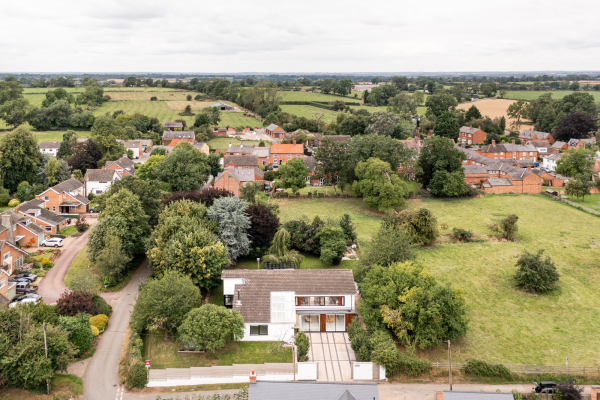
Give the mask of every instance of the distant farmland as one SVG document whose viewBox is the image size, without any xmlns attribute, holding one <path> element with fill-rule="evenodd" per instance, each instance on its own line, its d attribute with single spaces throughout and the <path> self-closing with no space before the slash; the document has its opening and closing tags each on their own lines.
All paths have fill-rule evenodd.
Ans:
<svg viewBox="0 0 600 400">
<path fill-rule="evenodd" d="M 577 91 L 577 92 L 565 90 L 559 91 L 508 91 L 506 97 L 507 99 L 524 100 L 535 100 L 540 96 L 544 94 L 551 93 L 553 99 L 561 99 L 567 95 L 574 93 L 588 93 L 595 97 L 594 98 L 596 102 L 600 101 L 600 92 L 596 91 Z"/>
</svg>

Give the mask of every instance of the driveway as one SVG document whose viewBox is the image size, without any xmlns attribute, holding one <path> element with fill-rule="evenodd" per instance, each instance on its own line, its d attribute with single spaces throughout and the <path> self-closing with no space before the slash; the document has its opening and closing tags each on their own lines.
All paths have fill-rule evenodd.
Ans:
<svg viewBox="0 0 600 400">
<path fill-rule="evenodd" d="M 64 279 L 69 268 L 74 259 L 86 244 L 92 228 L 96 223 L 98 219 L 87 219 L 90 226 L 81 236 L 73 238 L 63 247 L 60 255 L 55 261 L 54 265 L 42 279 L 38 286 L 38 294 L 42 296 L 45 304 L 55 304 L 59 297 L 67 288 L 64 283 Z"/>
<path fill-rule="evenodd" d="M 327 381 L 331 382 L 340 381 L 351 381 L 351 362 L 356 360 L 356 356 L 350 345 L 350 341 L 346 332 L 315 332 L 308 334 L 310 341 L 309 360 L 318 363 L 318 374 L 317 381 Z"/>
</svg>

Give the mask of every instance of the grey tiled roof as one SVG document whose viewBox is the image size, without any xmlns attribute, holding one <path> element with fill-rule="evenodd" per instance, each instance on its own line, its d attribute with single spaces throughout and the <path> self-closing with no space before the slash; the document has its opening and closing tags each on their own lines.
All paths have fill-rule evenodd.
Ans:
<svg viewBox="0 0 600 400">
<path fill-rule="evenodd" d="M 165 122 L 164 124 L 163 122 L 163 127 L 170 128 L 182 128 L 183 126 L 184 125 L 180 122 Z"/>
<path fill-rule="evenodd" d="M 74 178 L 70 178 L 50 188 L 52 189 L 59 193 L 76 191 L 77 190 L 83 186 L 82 182 Z"/>
<path fill-rule="evenodd" d="M 164 131 L 163 134 L 162 138 L 165 139 L 195 139 L 195 132 L 193 131 Z"/>
<path fill-rule="evenodd" d="M 443 391 L 443 399 L 446 400 L 513 400 L 514 397 L 512 393 L 476 392 L 470 392 L 448 391 Z"/>
<path fill-rule="evenodd" d="M 88 169 L 86 172 L 85 178 L 86 181 L 103 182 L 107 182 L 112 181 L 116 177 L 118 173 L 116 170 L 104 169 Z"/>
<path fill-rule="evenodd" d="M 488 170 L 482 166 L 480 165 L 463 165 L 464 171 L 465 169 L 465 174 L 487 174 Z"/>
<path fill-rule="evenodd" d="M 316 162 L 314 158 L 315 157 L 309 156 L 303 158 L 305 166 L 308 168 L 310 172 L 314 172 L 314 171 L 316 167 Z"/>
<path fill-rule="evenodd" d="M 225 150 L 225 153 L 237 153 L 250 154 L 253 152 L 254 146 L 252 145 L 243 145 L 243 147 L 241 146 L 232 146 Z"/>
<path fill-rule="evenodd" d="M 488 182 L 493 186 L 512 186 L 512 182 L 507 178 L 488 178 Z"/>
<path fill-rule="evenodd" d="M 224 161 L 223 165 L 226 166 L 231 163 L 237 166 L 252 166 L 256 167 L 258 164 L 258 156 L 254 155 L 224 155 Z"/>
<path fill-rule="evenodd" d="M 234 286 L 237 300 L 238 289 L 241 306 L 234 302 L 234 309 L 242 314 L 246 323 L 270 323 L 270 291 L 292 291 L 299 295 L 357 295 L 358 291 L 353 276 L 352 270 L 346 269 L 315 269 L 311 270 L 301 269 L 277 270 L 224 270 L 221 278 L 244 278 L 244 284 Z"/>
<path fill-rule="evenodd" d="M 122 143 L 125 148 L 137 148 L 140 146 L 141 142 L 140 140 L 128 140 L 130 141 L 125 141 Z"/>
<path fill-rule="evenodd" d="M 230 175 L 236 178 L 238 182 L 253 182 L 257 180 L 257 175 L 260 179 L 259 180 L 264 179 L 264 172 L 258 168 L 247 169 L 243 169 L 225 168 L 229 171 Z"/>
<path fill-rule="evenodd" d="M 284 130 L 277 125 L 275 124 L 271 124 L 265 128 L 267 129 L 266 130 L 272 131 L 279 130 L 277 129 Z"/>
<path fill-rule="evenodd" d="M 90 200 L 86 197 L 78 194 L 76 195 L 72 196 L 83 204 L 85 205 L 89 205 L 90 204 Z"/>
<path fill-rule="evenodd" d="M 28 223 L 30 224 L 20 223 L 21 227 L 22 226 L 26 229 L 37 235 L 43 234 L 45 232 L 43 228 L 32 222 Z M 23 218 L 27 219 L 24 217 L 23 217 Z"/>
<path fill-rule="evenodd" d="M 66 217 L 61 216 L 43 208 L 44 201 L 39 199 L 33 199 L 33 200 L 23 203 L 19 205 L 19 213 L 25 213 L 29 210 L 39 210 L 40 214 L 34 218 L 53 226 L 57 225 L 66 220 Z"/>
<path fill-rule="evenodd" d="M 258 147 L 258 146 L 253 148 L 251 155 L 255 155 L 260 158 L 268 158 L 270 155 L 270 147 Z"/>
<path fill-rule="evenodd" d="M 551 136 L 549 133 L 537 131 L 523 130 L 519 136 L 519 138 L 530 139 L 534 138 L 532 137 L 537 134 L 538 139 L 545 139 Z"/>
<path fill-rule="evenodd" d="M 322 382 L 277 382 L 259 381 L 249 385 L 248 400 L 304 400 L 308 399 L 321 400 L 379 400 L 377 384 L 340 383 Z M 496 400 L 504 400 L 501 397 Z"/>
<path fill-rule="evenodd" d="M 560 149 L 568 143 L 561 141 L 556 141 L 552 146 L 552 148 L 556 149 Z"/>
<path fill-rule="evenodd" d="M 40 142 L 39 144 L 39 148 L 42 149 L 58 149 L 60 146 L 62 142 L 58 141 L 54 141 L 56 142 Z"/>
<path fill-rule="evenodd" d="M 478 131 L 479 129 L 479 128 L 463 126 L 463 127 L 460 128 L 460 132 L 463 133 L 472 134 Z"/>
</svg>

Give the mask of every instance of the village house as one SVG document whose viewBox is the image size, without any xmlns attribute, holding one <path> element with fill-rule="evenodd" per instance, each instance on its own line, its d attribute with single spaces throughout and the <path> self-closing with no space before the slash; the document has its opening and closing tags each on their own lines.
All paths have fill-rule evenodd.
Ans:
<svg viewBox="0 0 600 400">
<path fill-rule="evenodd" d="M 273 124 L 271 124 L 265 128 L 267 134 L 273 137 L 274 138 L 285 138 L 286 133 L 285 132 L 282 128 L 277 125 Z"/>
<path fill-rule="evenodd" d="M 162 124 L 164 128 L 170 131 L 181 130 L 183 129 L 183 123 L 181 122 L 166 122 Z"/>
<path fill-rule="evenodd" d="M 84 194 L 84 184 L 73 177 L 56 185 L 51 187 L 35 197 L 44 202 L 43 207 L 51 211 L 56 214 L 80 214 L 89 212 L 89 206 L 90 202 Z"/>
<path fill-rule="evenodd" d="M 224 156 L 223 161 L 223 167 L 228 168 L 230 167 L 236 169 L 245 169 L 256 168 L 258 165 L 258 157 L 255 155 L 249 154 L 251 155 L 228 155 Z"/>
<path fill-rule="evenodd" d="M 242 140 L 239 146 L 232 146 L 230 141 L 229 146 L 224 152 L 224 155 L 247 155 L 251 154 L 255 146 L 251 145 L 244 145 L 243 141 Z"/>
<path fill-rule="evenodd" d="M 239 196 L 240 192 L 240 188 L 244 186 L 248 182 L 264 183 L 264 172 L 258 168 L 246 169 L 238 169 L 230 167 L 227 167 L 215 177 L 214 187 L 224 189 L 232 192 L 235 196 Z"/>
<path fill-rule="evenodd" d="M 162 144 L 168 146 L 173 147 L 177 145 L 180 141 L 186 141 L 192 144 L 195 142 L 195 131 L 164 131 L 162 138 Z"/>
<path fill-rule="evenodd" d="M 85 187 L 84 192 L 87 197 L 91 192 L 95 195 L 100 195 L 108 190 L 115 180 L 123 179 L 121 175 L 117 170 L 111 169 L 88 169 L 84 177 L 84 185 Z"/>
<path fill-rule="evenodd" d="M 251 154 L 257 156 L 258 158 L 258 164 L 261 165 L 267 165 L 270 161 L 270 147 L 261 147 L 257 146 L 253 149 Z"/>
<path fill-rule="evenodd" d="M 341 143 L 346 142 L 352 137 L 349 135 L 322 135 L 318 134 L 320 135 L 314 135 L 313 139 L 308 141 L 312 144 L 312 147 L 319 147 L 324 139 L 328 138 L 334 142 Z"/>
<path fill-rule="evenodd" d="M 572 149 L 573 148 L 578 149 L 582 147 L 583 147 L 585 142 L 580 141 L 582 140 L 576 139 L 570 139 L 568 143 L 567 142 L 568 149 Z"/>
<path fill-rule="evenodd" d="M 14 212 L 15 212 L 24 216 L 43 229 L 45 234 L 56 234 L 67 226 L 67 218 L 61 215 L 58 215 L 44 208 L 44 201 L 39 199 L 34 199 L 20 204 L 14 208 Z"/>
<path fill-rule="evenodd" d="M 480 127 L 476 128 L 464 126 L 460 128 L 458 141 L 459 143 L 471 145 L 472 144 L 483 144 L 487 136 L 487 133 L 483 131 Z"/>
<path fill-rule="evenodd" d="M 39 149 L 42 154 L 47 154 L 53 157 L 57 157 L 57 154 L 59 149 L 62 142 L 56 141 L 52 142 L 40 142 L 39 145 Z"/>
<path fill-rule="evenodd" d="M 234 107 L 233 106 L 222 102 L 219 102 L 210 106 L 212 108 L 216 108 L 221 111 L 233 111 L 234 109 Z"/>
<path fill-rule="evenodd" d="M 522 142 L 531 140 L 532 141 L 545 141 L 552 145 L 555 141 L 550 133 L 535 131 L 528 130 L 524 130 L 519 134 L 519 138 Z"/>
<path fill-rule="evenodd" d="M 206 143 L 202 142 L 198 142 L 193 144 L 193 146 L 199 151 L 204 154 L 208 156 L 210 152 L 210 148 L 209 147 Z"/>
<path fill-rule="evenodd" d="M 297 144 L 294 140 L 292 144 L 280 144 L 272 143 L 270 150 L 270 162 L 276 170 L 280 166 L 285 162 L 289 161 L 294 158 L 300 158 L 304 156 L 304 148 L 303 144 Z"/>
<path fill-rule="evenodd" d="M 123 141 L 122 143 L 124 147 L 125 147 L 127 151 L 131 150 L 133 154 L 133 159 L 138 159 L 143 156 L 143 150 L 142 141 L 140 140 L 131 140 L 127 141 Z"/>
<path fill-rule="evenodd" d="M 12 226 L 14 222 L 10 214 L 1 214 L 0 219 L 2 225 L 0 229 L 0 244 L 0 257 L 2 261 L 0 268 L 0 304 L 8 304 L 16 295 L 16 283 L 9 281 L 11 275 L 24 263 L 24 258 L 29 254 L 25 251 L 16 246 L 16 237 Z"/>
<path fill-rule="evenodd" d="M 270 269 L 248 270 L 233 269 L 222 271 L 224 305 L 241 313 L 244 319 L 245 333 L 242 341 L 286 341 L 293 338 L 295 329 L 306 332 L 345 332 L 348 326 L 356 316 L 355 301 L 358 291 L 352 271 L 347 269 Z"/>
<path fill-rule="evenodd" d="M 9 230 L 12 230 L 12 237 L 14 238 L 15 242 L 20 248 L 37 247 L 41 245 L 45 235 L 44 229 L 36 224 L 30 219 L 25 216 L 18 213 L 11 209 L 0 214 L 0 240 L 7 240 L 10 236 Z"/>
<path fill-rule="evenodd" d="M 419 138 L 415 136 L 413 138 L 405 140 L 400 140 L 401 144 L 402 143 L 409 149 L 415 150 L 418 154 L 420 151 L 422 146 L 422 142 Z"/>
<path fill-rule="evenodd" d="M 214 129 L 213 127 L 213 132 L 211 135 L 211 136 L 222 137 L 226 137 L 227 135 L 227 128 L 223 127 L 219 128 L 215 127 Z"/>
<path fill-rule="evenodd" d="M 552 145 L 551 145 L 546 141 L 529 140 L 524 143 L 526 145 L 530 145 L 534 146 L 537 150 L 538 154 L 538 158 L 541 158 L 552 153 Z"/>
<path fill-rule="evenodd" d="M 556 141 L 552 146 L 552 151 L 557 150 L 564 151 L 568 149 L 568 146 L 567 142 L 560 141 Z"/>
<path fill-rule="evenodd" d="M 531 145 L 516 145 L 513 140 L 513 144 L 496 144 L 495 140 L 492 140 L 492 144 L 486 146 L 482 146 L 477 152 L 479 154 L 492 159 L 504 159 L 525 160 L 529 160 L 535 162 L 537 161 L 537 149 Z"/>
<path fill-rule="evenodd" d="M 558 161 L 560 161 L 561 157 L 558 150 L 556 148 L 553 153 L 549 155 L 544 157 L 543 160 L 542 166 L 546 169 L 551 171 L 555 171 L 557 166 Z"/>
<path fill-rule="evenodd" d="M 151 151 L 153 147 L 153 141 L 149 139 L 141 139 L 142 147 L 144 153 L 151 152 Z"/>
<path fill-rule="evenodd" d="M 103 169 L 107 169 L 114 170 L 118 171 L 122 177 L 133 175 L 135 174 L 135 163 L 124 154 L 123 157 L 115 161 L 111 161 L 107 162 Z"/>
</svg>

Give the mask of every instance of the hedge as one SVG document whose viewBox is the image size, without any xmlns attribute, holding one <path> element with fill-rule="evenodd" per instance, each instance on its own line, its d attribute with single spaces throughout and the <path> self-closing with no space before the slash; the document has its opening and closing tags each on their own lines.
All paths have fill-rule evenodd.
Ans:
<svg viewBox="0 0 600 400">
<path fill-rule="evenodd" d="M 465 374 L 469 374 L 477 376 L 490 377 L 494 377 L 511 378 L 511 373 L 504 365 L 499 365 L 489 364 L 483 361 L 474 359 L 469 359 L 464 370 Z"/>
<path fill-rule="evenodd" d="M 107 315 L 109 318 L 112 313 L 112 308 L 101 296 L 97 295 L 95 295 L 91 300 L 92 303 L 95 304 L 98 310 L 99 314 Z"/>
</svg>

